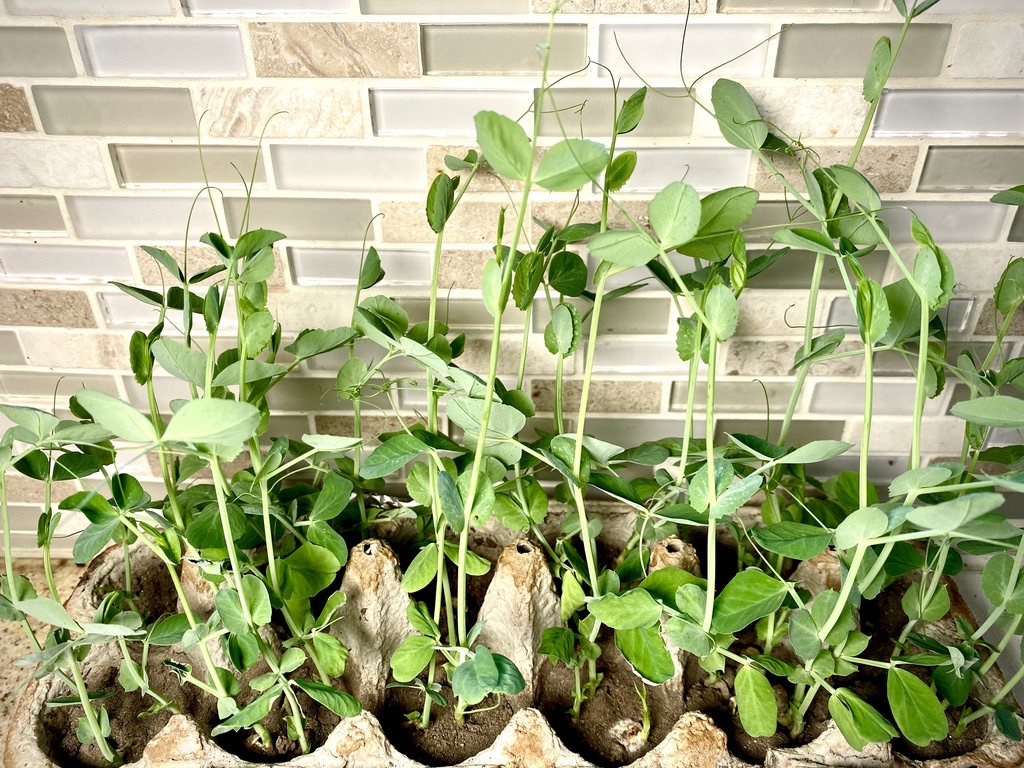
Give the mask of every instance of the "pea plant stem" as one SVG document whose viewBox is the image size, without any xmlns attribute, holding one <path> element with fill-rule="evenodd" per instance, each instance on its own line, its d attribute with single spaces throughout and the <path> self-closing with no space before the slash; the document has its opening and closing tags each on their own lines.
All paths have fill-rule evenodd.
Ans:
<svg viewBox="0 0 1024 768">
<path fill-rule="evenodd" d="M 707 332 L 711 334 L 709 342 L 707 382 L 706 419 L 708 433 L 706 437 L 706 464 L 708 481 L 708 514 L 706 552 L 706 597 L 702 628 L 705 633 L 711 632 L 714 601 L 716 592 L 717 570 L 716 561 L 717 539 L 717 519 L 714 514 L 714 509 L 717 499 L 717 489 L 715 469 L 714 444 L 711 433 L 714 423 L 715 383 L 715 371 L 717 363 L 717 349 L 718 343 L 713 330 L 709 328 Z"/>
</svg>

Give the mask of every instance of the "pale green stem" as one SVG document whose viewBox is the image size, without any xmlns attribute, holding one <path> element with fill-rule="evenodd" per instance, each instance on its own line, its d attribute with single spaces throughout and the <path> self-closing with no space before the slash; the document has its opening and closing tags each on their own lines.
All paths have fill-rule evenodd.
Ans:
<svg viewBox="0 0 1024 768">
<path fill-rule="evenodd" d="M 708 478 L 708 513 L 706 555 L 707 572 L 705 574 L 706 582 L 706 599 L 702 628 L 706 634 L 711 631 L 717 576 L 716 556 L 717 534 L 717 520 L 713 514 L 717 498 L 713 433 L 714 427 L 715 380 L 718 341 L 709 327 L 710 332 L 708 363 L 706 411 L 706 466 Z"/>
</svg>

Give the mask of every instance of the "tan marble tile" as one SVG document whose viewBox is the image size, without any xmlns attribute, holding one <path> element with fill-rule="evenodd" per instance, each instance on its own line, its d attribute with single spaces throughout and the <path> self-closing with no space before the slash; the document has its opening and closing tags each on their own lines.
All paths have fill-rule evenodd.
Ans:
<svg viewBox="0 0 1024 768">
<path fill-rule="evenodd" d="M 0 288 L 0 325 L 11 326 L 42 326 L 58 328 L 96 328 L 97 324 L 92 307 L 85 292 L 76 290 L 70 291 L 44 290 L 25 288 Z"/>
<path fill-rule="evenodd" d="M 909 191 L 920 148 L 913 146 L 867 146 L 861 151 L 856 168 L 866 175 L 880 194 Z M 778 169 L 793 186 L 802 191 L 806 189 L 797 159 L 776 153 L 771 158 Z M 852 146 L 815 147 L 817 165 L 848 164 Z M 783 186 L 771 172 L 759 161 L 755 160 L 756 166 L 755 188 L 762 192 L 783 192 Z M 808 168 L 813 168 L 815 163 L 808 163 Z"/>
<path fill-rule="evenodd" d="M 606 381 L 592 380 L 588 398 L 588 412 L 597 413 L 656 413 L 660 411 L 663 387 L 662 382 L 648 381 Z M 538 411 L 549 412 L 553 410 L 554 404 L 555 381 L 548 379 L 535 379 L 532 383 L 532 395 Z M 563 410 L 567 413 L 578 411 L 582 388 L 582 382 L 577 380 L 563 381 Z"/>
<path fill-rule="evenodd" d="M 565 0 L 560 9 L 560 14 L 584 14 L 591 13 L 614 14 L 686 14 L 688 6 L 690 14 L 701 14 L 706 12 L 707 0 Z M 532 9 L 533 13 L 548 13 L 551 4 L 549 0 L 532 0 Z"/>
<path fill-rule="evenodd" d="M 372 77 L 418 77 L 420 73 L 418 46 L 418 25 L 406 23 L 346 23 L 336 24 L 311 22 L 291 23 L 262 22 L 250 24 L 257 75 L 263 77 L 316 77 L 329 78 Z"/>
<path fill-rule="evenodd" d="M 541 236 L 544 230 L 536 222 L 543 222 L 544 226 L 553 225 L 560 228 L 565 225 L 567 216 L 573 207 L 573 201 L 541 201 L 532 203 L 532 214 L 535 225 L 532 233 L 535 238 Z M 621 209 L 613 204 L 608 207 L 608 228 L 632 228 L 630 218 L 643 227 L 648 228 L 647 202 L 642 200 L 625 200 L 619 202 Z M 585 200 L 579 202 L 572 223 L 590 223 L 600 221 L 601 201 Z"/>
<path fill-rule="evenodd" d="M 474 245 L 493 244 L 496 236 L 496 228 L 502 203 L 472 201 L 464 199 L 447 223 L 445 239 L 448 243 Z M 437 236 L 429 227 L 422 202 L 395 202 L 381 202 L 378 209 L 384 214 L 381 225 L 384 240 L 388 242 L 404 242 L 433 243 Z M 506 243 L 510 241 L 511 231 L 515 221 L 513 212 L 507 211 L 506 215 L 505 238 Z"/>
<path fill-rule="evenodd" d="M 41 503 L 45 501 L 45 484 L 39 481 L 16 472 L 12 472 L 6 476 L 5 481 L 8 501 L 15 503 Z M 72 481 L 61 481 L 51 484 L 51 499 L 54 503 L 65 498 L 78 490 L 77 484 Z"/>
<path fill-rule="evenodd" d="M 973 335 L 982 337 L 995 336 L 997 327 L 1001 326 L 1005 319 L 1003 315 L 996 313 L 994 300 L 989 297 L 985 302 L 979 314 L 977 325 Z M 1010 324 L 1007 332 L 1007 336 L 1024 336 L 1024 313 L 1017 312 Z"/>
<path fill-rule="evenodd" d="M 791 376 L 796 374 L 792 369 L 796 353 L 803 346 L 801 341 L 766 341 L 746 339 L 731 339 L 727 345 L 723 364 L 719 372 L 731 376 Z M 811 374 L 819 376 L 842 377 L 859 375 L 863 367 L 863 356 L 853 356 L 819 363 L 811 365 Z M 845 342 L 837 351 L 853 351 L 857 345 L 853 342 Z"/>
<path fill-rule="evenodd" d="M 6 83 L 0 83 L 0 132 L 32 132 L 37 130 L 31 113 L 27 97 L 23 88 Z"/>
<path fill-rule="evenodd" d="M 464 184 L 469 175 L 469 170 L 456 172 L 448 168 L 444 161 L 446 156 L 450 155 L 460 159 L 465 158 L 468 151 L 472 149 L 478 151 L 475 147 L 455 145 L 435 145 L 427 147 L 426 166 L 428 185 L 440 173 L 458 176 L 463 180 L 459 184 Z M 522 191 L 522 182 L 505 180 L 496 175 L 489 165 L 484 163 L 473 177 L 471 184 L 471 190 L 479 192 L 501 192 L 507 190 Z"/>
<path fill-rule="evenodd" d="M 24 329 L 20 332 L 23 347 L 29 364 L 37 367 L 83 369 L 124 370 L 129 368 L 129 336 L 124 334 L 102 333 L 64 328 L 59 333 L 48 329 Z"/>
<path fill-rule="evenodd" d="M 297 85 L 284 87 L 264 86 L 254 88 L 242 87 L 201 86 L 197 91 L 196 102 L 199 112 L 207 111 L 209 116 L 202 124 L 211 137 L 259 137 L 265 128 L 267 137 L 308 138 L 361 137 L 365 134 L 360 91 L 355 88 L 337 84 L 330 87 Z"/>
<path fill-rule="evenodd" d="M 468 289 L 479 289 L 481 284 L 484 265 L 494 257 L 493 251 L 485 250 L 448 250 L 442 252 L 439 270 L 439 286 L 443 288 Z"/>
</svg>

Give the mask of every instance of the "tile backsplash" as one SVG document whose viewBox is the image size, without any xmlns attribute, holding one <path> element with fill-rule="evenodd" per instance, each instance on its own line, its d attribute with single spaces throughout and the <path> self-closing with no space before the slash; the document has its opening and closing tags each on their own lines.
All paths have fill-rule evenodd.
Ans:
<svg viewBox="0 0 1024 768">
<path fill-rule="evenodd" d="M 233 237 L 245 220 L 289 235 L 276 249 L 269 301 L 290 339 L 304 327 L 348 324 L 363 241 L 377 248 L 388 277 L 372 292 L 402 298 L 413 322 L 425 320 L 435 236 L 423 215 L 426 192 L 446 153 L 462 154 L 474 145 L 474 114 L 488 108 L 529 123 L 547 28 L 549 0 L 0 0 L 0 401 L 47 406 L 57 380 L 68 394 L 83 381 L 145 406 L 132 380 L 127 353 L 132 331 L 148 328 L 157 314 L 106 283 L 159 287 L 166 274 L 138 245 L 159 245 L 182 261 L 190 209 L 188 257 L 191 272 L 213 263 L 199 235 L 217 227 Z M 753 256 L 767 248 L 770 227 L 809 220 L 752 154 L 725 143 L 712 116 L 687 96 L 687 87 L 705 105 L 717 76 L 743 81 L 772 129 L 806 143 L 826 165 L 847 161 L 867 110 L 862 94 L 863 71 L 878 35 L 896 36 L 900 17 L 889 0 L 566 0 L 554 31 L 551 72 L 559 80 L 540 117 L 541 145 L 548 146 L 563 134 L 608 141 L 614 101 L 648 85 L 644 120 L 616 146 L 637 152 L 636 172 L 619 194 L 610 221 L 647 223 L 647 201 L 664 185 L 680 178 L 704 193 L 750 185 L 761 194 L 746 238 Z M 987 202 L 995 190 L 1024 183 L 1024 13 L 1020 0 L 941 0 L 913 26 L 857 164 L 881 191 L 894 243 L 905 256 L 914 255 L 905 227 L 914 209 L 951 256 L 962 293 L 943 318 L 954 348 L 992 340 L 992 283 L 1008 259 L 1024 255 L 1024 214 Z M 612 441 L 638 441 L 678 432 L 688 367 L 675 352 L 676 308 L 648 276 L 645 288 L 605 304 L 595 353 L 594 434 Z M 795 250 L 749 282 L 737 330 L 719 355 L 719 404 L 711 425 L 700 412 L 696 432 L 773 434 L 790 395 L 814 255 Z M 518 204 L 518 189 L 482 172 L 450 221 L 439 265 L 444 317 L 453 329 L 467 332 L 465 366 L 482 371 L 491 323 L 478 286 L 501 208 Z M 795 415 L 793 439 L 860 439 L 863 359 L 850 356 L 814 366 Z M 332 391 L 340 355 L 309 362 L 271 402 L 276 430 L 350 429 L 352 412 Z M 524 337 L 528 344 L 524 387 L 537 400 L 539 429 L 551 407 L 554 364 L 543 345 L 546 305 L 530 317 L 510 307 L 499 373 L 514 381 Z M 902 358 L 880 356 L 876 447 L 880 472 L 899 473 L 913 384 Z M 842 274 L 829 264 L 815 311 L 818 324 L 853 322 Z M 530 242 L 575 205 L 570 194 L 541 194 L 530 203 Z M 932 459 L 945 455 L 954 439 L 948 392 L 928 405 Z M 899 269 L 881 253 L 863 259 L 864 270 L 876 281 L 896 281 Z M 395 401 L 403 418 L 414 419 L 425 403 L 422 390 L 405 386 Z M 582 348 L 566 364 L 568 399 L 577 397 L 586 354 Z M 575 217 L 582 222 L 599 214 L 599 192 L 584 188 Z M 787 182 L 804 189 L 798 158 L 777 158 Z M 1024 322 L 1011 326 L 1005 354 L 1021 349 Z M 174 380 L 161 376 L 157 389 L 169 398 L 183 393 Z M 416 372 L 388 362 L 388 374 L 400 378 Z M 643 276 L 617 275 L 616 288 Z M 195 197 L 209 183 L 213 201 Z"/>
</svg>

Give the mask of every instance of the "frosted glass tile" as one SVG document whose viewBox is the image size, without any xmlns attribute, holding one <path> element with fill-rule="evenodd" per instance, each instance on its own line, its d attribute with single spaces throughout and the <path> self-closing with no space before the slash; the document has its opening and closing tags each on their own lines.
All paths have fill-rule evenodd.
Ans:
<svg viewBox="0 0 1024 768">
<path fill-rule="evenodd" d="M 285 233 L 289 238 L 308 240 L 354 240 L 361 241 L 372 215 L 369 202 L 363 200 L 272 198 L 253 197 L 251 201 L 249 228 L 266 227 Z M 233 236 L 237 236 L 247 205 L 246 198 L 234 197 L 223 200 L 228 222 Z"/>
<path fill-rule="evenodd" d="M 423 149 L 405 147 L 305 145 L 275 144 L 270 151 L 277 186 L 282 189 L 296 189 L 317 191 L 368 192 L 405 192 L 423 189 L 426 185 Z"/>
<path fill-rule="evenodd" d="M 66 235 L 67 231 L 63 219 L 56 197 L 39 195 L 25 195 L 23 196 L 0 196 L 0 233 L 15 234 Z"/>
<path fill-rule="evenodd" d="M 529 91 L 493 91 L 471 90 L 447 91 L 417 90 L 391 90 L 371 89 L 370 96 L 374 136 L 475 136 L 474 115 L 481 110 L 492 110 L 504 114 L 521 114 L 531 101 Z"/>
<path fill-rule="evenodd" d="M 807 251 L 790 251 L 764 271 L 748 279 L 748 287 L 760 289 L 768 288 L 777 289 L 804 289 L 809 288 L 816 256 Z M 880 282 L 884 276 L 889 257 L 882 253 L 873 253 L 860 259 L 860 263 L 868 277 Z M 842 289 L 845 287 L 841 273 L 834 259 L 826 258 L 820 288 L 828 290 Z M 750 253 L 748 257 L 752 259 L 760 254 Z"/>
<path fill-rule="evenodd" d="M 981 192 L 996 191 L 1018 184 L 1024 177 L 1024 146 L 932 146 L 928 152 L 918 188 L 919 191 L 938 192 L 973 191 Z"/>
<path fill-rule="evenodd" d="M 190 234 L 195 238 L 207 231 L 216 231 L 217 227 L 209 205 L 197 204 L 193 209 L 193 197 L 143 197 L 135 195 L 128 197 L 98 196 L 68 196 L 67 202 L 73 225 L 79 238 L 126 240 L 134 242 L 183 242 L 191 210 Z"/>
<path fill-rule="evenodd" d="M 493 326 L 493 319 L 481 300 L 452 299 L 445 302 L 448 327 L 454 330 L 491 330 Z M 425 299 L 402 299 L 401 304 L 408 312 L 411 323 L 427 321 L 429 316 L 429 301 Z M 511 329 L 523 329 L 526 316 L 510 302 L 503 316 L 503 327 Z M 443 321 L 446 315 L 439 315 L 439 319 Z"/>
<path fill-rule="evenodd" d="M 459 15 L 508 14 L 526 13 L 529 9 L 526 0 L 360 0 L 361 9 L 364 14 L 427 15 L 440 15 L 444 14 Z"/>
<path fill-rule="evenodd" d="M 339 13 L 347 13 L 350 7 L 350 0 L 183 0 L 182 5 L 186 15 L 197 16 L 276 15 L 274 16 Z"/>
<path fill-rule="evenodd" d="M 143 303 L 121 291 L 101 291 L 96 294 L 107 326 L 113 328 L 152 328 L 159 316 L 158 308 Z M 221 320 L 221 329 L 233 329 L 237 327 L 237 316 L 233 298 L 229 295 Z M 193 328 L 193 335 L 206 336 L 205 325 L 201 321 Z M 158 392 L 159 402 L 168 402 L 169 398 L 161 397 Z M 145 392 L 141 393 L 142 400 L 141 405 L 145 405 Z M 181 316 L 179 311 L 174 321 L 179 323 Z M 168 379 L 165 381 L 182 383 L 175 379 Z M 171 397 L 182 397 L 179 393 Z M 134 388 L 129 387 L 129 392 Z"/>
<path fill-rule="evenodd" d="M 635 171 L 627 184 L 622 188 L 622 192 L 651 192 L 658 191 L 671 182 L 682 180 L 702 193 L 727 187 L 747 185 L 750 166 L 750 153 L 744 150 L 728 148 L 637 148 L 637 163 Z"/>
<path fill-rule="evenodd" d="M 959 89 L 923 90 L 888 90 L 883 94 L 874 128 L 874 135 L 880 137 L 929 136 L 933 137 L 1016 136 L 1024 135 L 1024 90 L 1000 89 L 968 90 Z"/>
<path fill-rule="evenodd" d="M 589 138 L 610 136 L 613 123 L 613 90 L 607 86 L 602 88 L 584 87 L 564 87 L 552 89 L 543 105 L 544 114 L 541 119 L 541 135 L 558 137 L 583 135 Z M 644 116 L 637 128 L 627 135 L 648 137 L 687 136 L 691 133 L 694 107 L 693 102 L 685 96 L 684 89 L 659 89 L 660 93 L 649 90 L 645 98 Z M 637 89 L 619 88 L 618 100 L 620 106 Z"/>
<path fill-rule="evenodd" d="M 680 361 L 674 341 L 642 341 L 631 339 L 630 340 L 600 341 L 596 343 L 594 362 L 594 371 L 598 373 L 619 373 L 623 374 L 665 372 L 678 373 L 688 370 L 688 364 Z"/>
<path fill-rule="evenodd" d="M 674 418 L 650 418 L 634 417 L 628 418 L 588 417 L 586 421 L 586 433 L 613 444 L 623 446 L 633 446 L 645 442 L 658 440 L 667 437 L 683 437 L 684 423 L 681 416 Z M 704 420 L 695 420 L 693 426 L 693 438 L 700 439 L 704 437 L 706 429 Z"/>
<path fill-rule="evenodd" d="M 841 440 L 846 423 L 841 420 L 807 420 L 793 419 L 785 445 L 791 446 L 800 445 L 817 440 Z M 777 442 L 782 419 L 772 419 L 769 425 L 765 419 L 754 419 L 726 419 L 716 420 L 714 438 L 717 445 L 728 441 L 727 434 L 752 434 L 763 439 L 767 430 L 768 441 Z"/>
<path fill-rule="evenodd" d="M 1000 237 L 1006 216 L 1006 207 L 985 202 L 915 201 L 909 202 L 884 202 L 885 206 L 902 205 L 909 206 L 929 229 L 937 243 L 941 245 L 948 243 L 978 243 L 995 241 Z M 910 232 L 910 212 L 903 208 L 886 208 L 879 215 L 890 227 L 890 240 L 895 243 L 909 243 L 913 241 Z"/>
<path fill-rule="evenodd" d="M 809 409 L 816 414 L 857 415 L 863 414 L 864 398 L 864 382 L 830 382 L 818 382 L 814 387 Z M 875 416 L 911 416 L 913 412 L 916 386 L 914 381 L 881 380 L 874 383 L 873 412 Z M 942 398 L 926 399 L 924 414 L 929 415 L 937 415 L 943 413 Z"/>
<path fill-rule="evenodd" d="M 959 13 L 983 14 L 987 13 L 1000 14 L 1021 14 L 1021 0 L 942 0 L 941 5 L 937 6 L 929 12 L 930 14 Z"/>
<path fill-rule="evenodd" d="M 0 245 L 0 275 L 9 280 L 40 280 L 62 282 L 105 282 L 111 280 L 132 280 L 132 272 L 126 248 L 113 247 L 48 245 L 7 243 Z"/>
<path fill-rule="evenodd" d="M 144 88 L 122 87 L 56 86 L 36 85 L 32 90 L 44 131 L 49 134 L 108 136 L 194 136 L 196 129 L 196 120 L 189 91 L 185 88 Z"/>
<path fill-rule="evenodd" d="M 76 26 L 76 32 L 83 54 L 88 74 L 103 77 L 245 77 L 246 69 L 240 36 L 237 26 L 203 26 L 187 27 L 118 25 L 114 26 Z"/>
<path fill-rule="evenodd" d="M 955 334 L 965 332 L 974 304 L 974 300 L 965 298 L 955 298 L 939 313 L 947 332 Z M 828 325 L 833 326 L 847 326 L 851 334 L 855 334 L 857 322 L 854 310 L 847 298 L 836 298 L 831 304 L 828 317 Z"/>
<path fill-rule="evenodd" d="M 785 11 L 815 13 L 826 11 L 876 11 L 881 10 L 885 7 L 887 0 L 828 0 L 824 2 L 820 0 L 718 0 L 718 10 L 725 13 L 770 12 Z"/>
<path fill-rule="evenodd" d="M 668 299 L 643 296 L 625 296 L 603 304 L 599 324 L 599 334 L 642 335 L 664 335 L 669 333 L 669 318 L 672 305 Z M 544 303 L 534 306 L 532 330 L 541 335 L 550 319 L 550 313 Z M 588 333 L 591 325 L 589 317 L 583 324 L 584 333 Z M 584 310 L 587 305 L 579 304 Z"/>
<path fill-rule="evenodd" d="M 354 286 L 357 281 L 361 253 L 359 249 L 327 249 L 291 247 L 288 251 L 292 275 L 298 285 L 335 285 Z M 377 249 L 386 275 L 381 284 L 430 284 L 432 255 L 429 251 Z"/>
<path fill-rule="evenodd" d="M 1014 216 L 1008 239 L 1012 242 L 1024 242 L 1024 209 L 1019 209 Z"/>
<path fill-rule="evenodd" d="M 0 76 L 52 77 L 75 77 L 76 71 L 71 56 L 66 34 L 63 29 L 56 27 L 0 27 Z"/>
<path fill-rule="evenodd" d="M 115 144 L 110 148 L 120 183 L 124 187 L 175 186 L 203 186 L 208 178 L 209 183 L 220 186 L 241 186 L 244 178 L 245 184 L 266 185 L 266 177 L 262 157 L 258 158 L 256 146 L 204 146 L 201 154 L 197 146 Z M 254 163 L 256 171 L 253 177 Z"/>
<path fill-rule="evenodd" d="M 422 51 L 424 74 L 433 75 L 485 74 L 504 75 L 524 75 L 541 73 L 543 61 L 538 49 L 546 42 L 548 34 L 547 24 L 429 24 L 421 25 Z M 549 67 L 550 72 L 574 71 L 586 65 L 587 29 L 585 25 L 558 24 L 553 29 Z"/>
<path fill-rule="evenodd" d="M 767 46 L 761 45 L 771 34 L 770 26 L 749 24 L 690 24 L 686 31 L 686 41 L 682 64 L 684 73 L 691 80 L 710 69 L 723 65 L 713 73 L 717 77 L 758 77 L 763 74 Z M 631 78 L 633 70 L 646 79 L 662 77 L 679 79 L 679 50 L 683 40 L 683 24 L 609 24 L 601 26 L 599 34 L 599 60 L 608 67 L 614 77 Z M 610 76 L 603 67 L 598 73 L 604 77 Z"/>
<path fill-rule="evenodd" d="M 840 24 L 795 24 L 784 26 L 780 39 L 775 71 L 775 77 L 800 78 L 862 77 L 869 63 L 874 44 L 883 35 L 895 40 L 901 31 L 898 24 Z M 950 24 L 915 24 L 909 30 L 891 77 L 934 77 L 940 73 L 951 30 Z"/>
<path fill-rule="evenodd" d="M 171 16 L 173 12 L 169 0 L 5 0 L 7 11 L 13 15 L 76 17 L 142 16 Z"/>
<path fill-rule="evenodd" d="M 794 385 L 788 382 L 766 382 L 749 380 L 741 381 L 719 379 L 716 383 L 715 392 L 716 409 L 721 413 L 765 413 L 767 407 L 772 413 L 784 411 L 788 404 Z M 688 382 L 678 381 L 672 384 L 669 408 L 672 410 L 685 412 L 688 395 Z M 694 399 L 694 411 L 706 411 L 706 382 L 698 381 Z M 765 396 L 767 390 L 767 403 Z"/>
<path fill-rule="evenodd" d="M 13 331 L 0 331 L 0 365 L 26 365 L 26 361 L 18 340 L 17 334 Z"/>
</svg>

